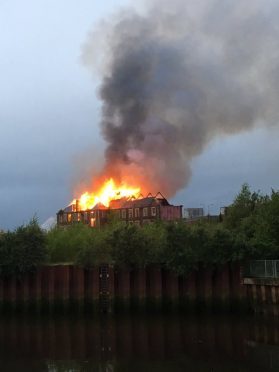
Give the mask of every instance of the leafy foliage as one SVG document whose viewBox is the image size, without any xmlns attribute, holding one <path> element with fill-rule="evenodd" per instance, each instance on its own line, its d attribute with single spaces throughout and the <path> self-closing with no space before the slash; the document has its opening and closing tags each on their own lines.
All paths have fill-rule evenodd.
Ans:
<svg viewBox="0 0 279 372">
<path fill-rule="evenodd" d="M 49 254 L 49 261 L 52 263 L 71 262 L 75 262 L 80 251 L 90 248 L 92 244 L 92 240 L 93 230 L 86 226 L 82 224 L 75 224 L 66 228 L 61 228 L 57 227 L 48 232 L 47 237 L 47 243 Z"/>
<path fill-rule="evenodd" d="M 9 276 L 13 275 L 19 277 L 25 273 L 34 271 L 36 267 L 46 261 L 47 256 L 46 241 L 46 237 L 44 233 L 40 228 L 35 218 L 33 218 L 29 224 L 18 227 L 15 231 L 4 233 L 0 235 L 0 276 Z"/>
<path fill-rule="evenodd" d="M 112 263 L 112 254 L 111 252 L 112 248 L 108 238 L 108 232 L 106 229 L 102 230 L 97 229 L 92 231 L 88 244 L 78 248 L 77 254 L 75 258 L 76 263 L 83 266 L 87 268 L 100 265 L 100 264 L 107 263 L 109 264 Z"/>
<path fill-rule="evenodd" d="M 234 240 L 241 249 L 241 254 L 242 258 L 247 259 L 251 258 L 258 259 L 279 259 L 279 192 L 272 191 L 271 196 L 267 195 L 262 195 L 258 192 L 251 192 L 248 185 L 244 184 L 240 192 L 232 205 L 229 209 L 228 214 L 224 222 L 226 227 L 233 231 L 235 238 Z"/>
<path fill-rule="evenodd" d="M 47 236 L 50 262 L 71 261 L 86 266 L 93 266 L 105 262 L 122 267 L 143 267 L 154 264 L 159 264 L 180 274 L 185 274 L 201 265 L 206 266 L 218 265 L 235 261 L 259 258 L 279 258 L 279 193 L 274 191 L 270 196 L 251 191 L 248 185 L 244 184 L 230 207 L 222 223 L 210 223 L 206 220 L 189 226 L 183 221 L 179 223 L 166 223 L 158 222 L 140 227 L 135 225 L 128 225 L 121 223 L 113 214 L 108 226 L 101 229 L 91 229 L 82 225 L 78 225 L 65 229 L 54 229 Z"/>
<path fill-rule="evenodd" d="M 180 223 L 176 225 L 171 225 L 167 226 L 167 246 L 165 252 L 165 264 L 167 268 L 176 271 L 179 275 L 187 272 L 195 266 L 196 260 L 196 255 L 194 246 L 196 242 L 191 230 L 184 224 Z"/>
<path fill-rule="evenodd" d="M 148 260 L 149 250 L 147 237 L 143 235 L 141 228 L 135 225 L 121 225 L 113 231 L 109 238 L 110 243 L 112 247 L 112 255 L 114 263 L 118 266 L 123 267 L 144 267 Z"/>
<path fill-rule="evenodd" d="M 0 234 L 0 275 L 15 275 L 19 276 L 28 271 L 32 271 L 41 263 L 47 261 L 53 263 L 70 262 L 89 267 L 107 263 L 120 267 L 141 268 L 155 264 L 159 264 L 179 274 L 185 274 L 201 265 L 206 266 L 220 265 L 229 262 L 250 259 L 279 259 L 279 192 L 272 191 L 271 195 L 263 195 L 258 192 L 251 192 L 248 185 L 244 184 L 230 207 L 222 223 L 210 223 L 205 220 L 190 226 L 183 221 L 179 223 L 169 223 L 157 222 L 140 227 L 136 225 L 127 225 L 120 222 L 116 215 L 112 214 L 108 225 L 100 229 L 96 228 L 92 229 L 82 224 L 75 224 L 66 228 L 55 228 L 45 234 L 39 227 L 37 222 L 34 218 L 28 225 L 22 226 L 14 231 Z"/>
</svg>

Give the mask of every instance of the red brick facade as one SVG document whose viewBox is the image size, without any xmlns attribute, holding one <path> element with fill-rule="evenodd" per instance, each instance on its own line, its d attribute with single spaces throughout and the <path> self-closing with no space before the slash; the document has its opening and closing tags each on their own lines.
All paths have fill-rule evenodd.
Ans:
<svg viewBox="0 0 279 372">
<path fill-rule="evenodd" d="M 57 224 L 60 226 L 70 225 L 76 223 L 81 222 L 92 227 L 101 226 L 107 223 L 110 218 L 116 218 L 129 224 L 134 224 L 141 225 L 159 220 L 172 221 L 178 220 L 182 218 L 182 206 L 178 206 L 170 205 L 166 199 L 159 194 L 159 196 L 149 196 L 145 198 L 135 199 L 127 199 L 125 198 L 111 201 L 110 206 L 106 208 L 103 204 L 98 204 L 93 208 L 89 210 L 83 211 L 79 209 L 79 203 L 73 204 L 58 212 L 57 215 Z"/>
</svg>

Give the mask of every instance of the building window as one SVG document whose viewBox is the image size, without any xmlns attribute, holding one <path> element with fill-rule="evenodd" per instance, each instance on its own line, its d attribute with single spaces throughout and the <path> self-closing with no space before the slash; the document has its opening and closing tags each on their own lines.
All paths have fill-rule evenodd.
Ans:
<svg viewBox="0 0 279 372">
<path fill-rule="evenodd" d="M 138 220 L 137 220 L 133 222 L 137 225 L 140 225 L 140 221 Z"/>
<path fill-rule="evenodd" d="M 143 217 L 147 217 L 148 215 L 148 208 L 146 207 L 144 208 L 143 209 Z"/>
<path fill-rule="evenodd" d="M 131 219 L 133 218 L 133 209 L 129 209 L 128 212 L 128 218 Z"/>
<path fill-rule="evenodd" d="M 143 220 L 143 224 L 149 224 L 150 222 L 150 220 Z"/>
<path fill-rule="evenodd" d="M 70 223 L 72 222 L 72 215 L 70 212 L 67 216 L 67 222 Z"/>
<path fill-rule="evenodd" d="M 90 222 L 90 226 L 93 227 L 95 226 L 95 218 L 91 217 Z"/>
<path fill-rule="evenodd" d="M 133 221 L 128 221 L 129 226 L 130 225 L 133 225 Z"/>
<path fill-rule="evenodd" d="M 122 210 L 121 214 L 123 219 L 126 219 L 126 209 L 122 209 Z"/>
<path fill-rule="evenodd" d="M 59 222 L 62 223 L 63 221 L 63 215 L 61 213 L 59 216 Z"/>
<path fill-rule="evenodd" d="M 77 213 L 77 221 L 80 222 L 81 218 L 81 214 L 79 213 Z"/>
<path fill-rule="evenodd" d="M 151 216 L 156 216 L 156 207 L 151 207 Z"/>
<path fill-rule="evenodd" d="M 95 212 L 91 212 L 91 218 L 94 218 L 95 216 Z"/>
<path fill-rule="evenodd" d="M 139 216 L 139 208 L 135 208 L 135 218 L 138 218 Z"/>
</svg>

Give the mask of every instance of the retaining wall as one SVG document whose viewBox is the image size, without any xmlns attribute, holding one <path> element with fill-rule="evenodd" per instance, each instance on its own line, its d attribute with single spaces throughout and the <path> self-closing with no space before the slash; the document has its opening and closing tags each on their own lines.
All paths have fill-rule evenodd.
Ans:
<svg viewBox="0 0 279 372">
<path fill-rule="evenodd" d="M 106 310 L 110 310 L 114 307 L 159 307 L 163 306 L 171 308 L 175 306 L 186 307 L 197 306 L 201 308 L 215 306 L 215 308 L 227 307 L 237 309 L 242 305 L 247 305 L 247 288 L 242 283 L 240 265 L 225 265 L 217 269 L 201 268 L 184 277 L 176 275 L 159 267 L 151 267 L 144 269 L 133 270 L 112 268 L 107 265 L 90 269 L 84 269 L 80 267 L 71 265 L 55 265 L 43 266 L 34 273 L 24 276 L 21 280 L 11 279 L 0 280 L 0 307 L 11 306 L 20 308 L 31 305 L 60 305 L 75 304 L 80 306 L 89 305 Z"/>
<path fill-rule="evenodd" d="M 251 307 L 255 313 L 278 316 L 279 314 L 279 279 L 265 278 L 243 278 L 243 286 L 245 287 L 247 298 Z"/>
</svg>

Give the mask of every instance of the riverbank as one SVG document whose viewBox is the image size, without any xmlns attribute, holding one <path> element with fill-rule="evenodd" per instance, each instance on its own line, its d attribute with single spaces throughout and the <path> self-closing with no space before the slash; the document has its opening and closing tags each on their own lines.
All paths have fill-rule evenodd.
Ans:
<svg viewBox="0 0 279 372">
<path fill-rule="evenodd" d="M 159 310 L 171 311 L 177 309 L 207 311 L 253 311 L 253 305 L 249 287 L 243 281 L 241 268 L 240 264 L 228 264 L 215 268 L 202 268 L 192 271 L 188 276 L 179 276 L 158 266 L 151 266 L 144 269 L 118 269 L 108 265 L 102 265 L 98 267 L 87 269 L 78 266 L 67 264 L 43 265 L 36 272 L 24 275 L 20 278 L 8 278 L 0 280 L 0 308 L 4 311 L 28 311 L 33 310 L 43 312 L 71 309 L 76 311 L 85 310 L 92 312 L 97 311 L 105 312 Z"/>
</svg>

